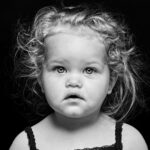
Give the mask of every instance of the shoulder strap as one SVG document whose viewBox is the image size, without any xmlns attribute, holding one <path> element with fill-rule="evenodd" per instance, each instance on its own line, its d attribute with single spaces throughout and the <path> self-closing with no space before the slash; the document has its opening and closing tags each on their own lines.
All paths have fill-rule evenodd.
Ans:
<svg viewBox="0 0 150 150">
<path fill-rule="evenodd" d="M 31 150 L 39 150 L 37 149 L 36 148 L 35 138 L 31 127 L 27 127 L 26 129 L 25 127 L 25 132 L 27 133 L 28 141 L 30 149 Z"/>
<path fill-rule="evenodd" d="M 116 141 L 115 145 L 117 150 L 122 150 L 122 128 L 123 122 L 116 122 L 115 135 Z"/>
</svg>

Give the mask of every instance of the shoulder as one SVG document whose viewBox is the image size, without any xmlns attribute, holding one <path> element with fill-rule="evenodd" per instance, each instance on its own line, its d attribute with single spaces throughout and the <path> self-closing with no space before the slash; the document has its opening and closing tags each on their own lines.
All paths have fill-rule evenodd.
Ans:
<svg viewBox="0 0 150 150">
<path fill-rule="evenodd" d="M 30 150 L 30 148 L 28 142 L 29 142 L 28 139 L 27 132 L 26 134 L 25 130 L 21 132 L 15 137 L 15 138 L 12 143 L 9 149 L 10 150 Z M 47 118 L 49 117 L 47 117 L 45 118 L 36 124 L 32 126 L 31 126 L 33 133 L 34 136 L 37 136 L 37 137 L 35 138 L 39 139 L 37 138 L 38 137 L 40 137 L 43 135 L 42 133 L 44 132 L 45 134 L 45 131 L 44 130 L 46 125 L 47 125 L 48 120 Z M 42 138 L 39 138 L 40 139 Z"/>
<path fill-rule="evenodd" d="M 122 137 L 123 149 L 126 150 L 134 150 L 132 149 L 141 150 L 148 150 L 147 144 L 146 143 L 143 137 L 139 131 L 135 128 L 132 126 L 128 124 L 124 123 L 122 127 Z"/>
<path fill-rule="evenodd" d="M 22 131 L 22 132 L 18 134 L 12 143 L 9 149 L 10 150 L 29 150 L 28 143 L 28 139 L 26 134 L 25 131 Z"/>
</svg>

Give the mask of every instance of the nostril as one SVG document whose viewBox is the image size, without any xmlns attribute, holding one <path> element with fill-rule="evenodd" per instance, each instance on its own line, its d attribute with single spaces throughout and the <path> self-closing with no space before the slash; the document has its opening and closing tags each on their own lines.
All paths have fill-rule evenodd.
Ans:
<svg viewBox="0 0 150 150">
<path fill-rule="evenodd" d="M 77 81 L 72 81 L 74 80 L 70 81 L 67 81 L 66 84 L 67 87 L 81 87 L 82 85 L 82 83 Z"/>
</svg>

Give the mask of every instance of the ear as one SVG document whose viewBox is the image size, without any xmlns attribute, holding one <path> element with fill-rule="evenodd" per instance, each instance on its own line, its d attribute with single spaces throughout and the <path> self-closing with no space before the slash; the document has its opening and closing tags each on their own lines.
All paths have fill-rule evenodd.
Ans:
<svg viewBox="0 0 150 150">
<path fill-rule="evenodd" d="M 109 88 L 107 93 L 110 94 L 111 94 L 114 87 L 117 81 L 118 77 L 116 76 L 112 77 L 111 76 L 110 81 Z"/>
</svg>

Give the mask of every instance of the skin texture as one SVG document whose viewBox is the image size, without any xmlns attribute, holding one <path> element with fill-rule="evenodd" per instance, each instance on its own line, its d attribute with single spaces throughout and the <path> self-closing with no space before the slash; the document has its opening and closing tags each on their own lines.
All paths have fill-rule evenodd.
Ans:
<svg viewBox="0 0 150 150">
<path fill-rule="evenodd" d="M 90 38 L 86 36 L 79 35 L 66 33 L 61 33 L 53 36 L 47 37 L 45 42 L 48 56 L 47 61 L 44 66 L 42 77 L 42 87 L 45 94 L 48 102 L 53 109 L 54 109 L 58 116 L 62 115 L 71 118 L 78 118 L 87 117 L 91 115 L 93 119 L 93 114 L 97 116 L 99 112 L 101 106 L 107 94 L 111 92 L 110 83 L 110 75 L 108 66 L 105 62 L 106 53 L 104 44 L 100 40 L 95 37 Z M 77 95 L 83 98 L 75 99 L 64 99 L 68 95 L 73 95 Z"/>
</svg>

